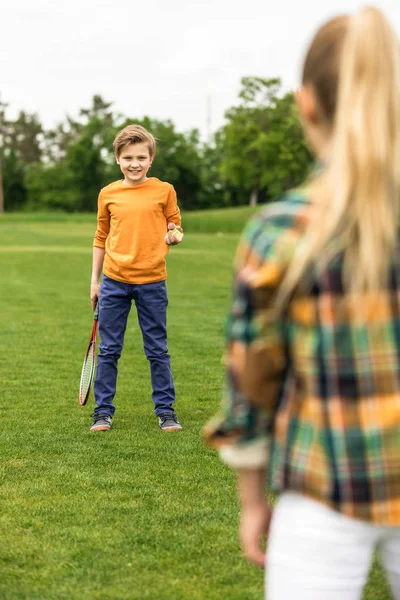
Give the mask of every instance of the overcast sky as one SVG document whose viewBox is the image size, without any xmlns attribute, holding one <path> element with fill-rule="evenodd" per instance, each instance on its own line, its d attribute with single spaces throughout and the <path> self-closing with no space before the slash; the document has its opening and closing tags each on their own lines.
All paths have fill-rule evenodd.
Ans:
<svg viewBox="0 0 400 600">
<path fill-rule="evenodd" d="M 225 110 L 236 103 L 241 76 L 281 77 L 285 88 L 293 89 L 297 86 L 302 59 L 310 37 L 321 22 L 340 12 L 349 12 L 366 3 L 353 0 L 94 0 L 0 0 L 0 99 L 10 104 L 8 114 L 13 118 L 20 109 L 37 113 L 46 128 L 64 119 L 65 115 L 77 116 L 80 108 L 90 106 L 93 94 L 101 94 L 105 100 L 114 103 L 114 110 L 128 117 L 140 118 L 146 115 L 160 119 L 171 119 L 180 131 L 197 128 L 207 135 L 209 117 L 213 131 L 222 125 Z M 400 0 L 381 0 L 374 3 L 385 11 L 400 34 Z"/>
</svg>

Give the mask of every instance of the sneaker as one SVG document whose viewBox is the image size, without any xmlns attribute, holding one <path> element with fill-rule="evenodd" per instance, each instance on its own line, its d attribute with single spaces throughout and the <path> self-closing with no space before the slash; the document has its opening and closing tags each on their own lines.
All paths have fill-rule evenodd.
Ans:
<svg viewBox="0 0 400 600">
<path fill-rule="evenodd" d="M 164 431 L 178 431 L 183 429 L 177 418 L 175 414 L 171 413 L 166 413 L 161 415 L 160 415 L 158 419 L 160 428 Z"/>
<path fill-rule="evenodd" d="M 97 414 L 95 413 L 91 416 L 93 416 L 93 422 L 91 428 L 90 426 L 90 431 L 106 431 L 110 430 L 112 424 L 112 420 L 110 416 L 106 414 Z"/>
</svg>

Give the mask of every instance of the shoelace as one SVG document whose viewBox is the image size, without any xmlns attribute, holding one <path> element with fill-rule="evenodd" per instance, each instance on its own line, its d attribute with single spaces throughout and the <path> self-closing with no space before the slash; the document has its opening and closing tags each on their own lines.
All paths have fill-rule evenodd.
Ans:
<svg viewBox="0 0 400 600">
<path fill-rule="evenodd" d="M 93 414 L 91 415 L 94 419 L 94 423 L 98 422 L 97 421 L 105 419 L 105 420 L 109 420 L 111 418 L 107 415 L 103 414 Z"/>
<path fill-rule="evenodd" d="M 162 424 L 166 422 L 165 421 L 169 420 L 173 420 L 176 424 L 178 422 L 177 419 L 176 415 L 166 414 L 160 416 L 161 422 Z"/>
</svg>

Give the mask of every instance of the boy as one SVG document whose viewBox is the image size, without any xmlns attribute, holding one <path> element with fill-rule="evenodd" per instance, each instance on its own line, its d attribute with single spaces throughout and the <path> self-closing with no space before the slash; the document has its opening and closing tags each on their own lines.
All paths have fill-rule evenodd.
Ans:
<svg viewBox="0 0 400 600">
<path fill-rule="evenodd" d="M 113 401 L 116 392 L 117 364 L 122 351 L 125 331 L 132 300 L 135 302 L 143 340 L 145 354 L 150 363 L 152 397 L 160 428 L 164 431 L 174 431 L 182 429 L 172 406 L 175 400 L 175 391 L 167 346 L 166 317 L 167 299 L 165 257 L 168 251 L 168 246 L 180 243 L 177 235 L 166 230 L 172 221 L 182 233 L 180 214 L 173 186 L 154 177 L 146 178 L 155 155 L 156 143 L 154 137 L 140 125 L 130 125 L 119 132 L 113 143 L 115 158 L 125 178 L 107 186 L 100 191 L 98 202 L 98 221 L 93 246 L 93 264 L 90 297 L 93 309 L 99 299 L 99 331 L 101 339 L 94 389 L 96 407 L 94 411 L 91 431 L 107 430 L 111 428 L 115 408 Z M 100 286 L 101 271 L 104 275 Z"/>
</svg>

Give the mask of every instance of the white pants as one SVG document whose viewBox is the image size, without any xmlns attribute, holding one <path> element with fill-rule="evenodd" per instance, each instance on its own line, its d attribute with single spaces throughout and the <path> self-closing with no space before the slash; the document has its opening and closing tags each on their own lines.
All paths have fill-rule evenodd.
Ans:
<svg viewBox="0 0 400 600">
<path fill-rule="evenodd" d="M 378 549 L 396 600 L 400 600 L 400 528 L 388 528 L 371 525 L 358 520 L 348 518 L 324 505 L 299 494 L 289 492 L 283 494 L 277 503 L 271 525 L 267 551 L 266 586 L 266 600 L 359 600 L 368 577 L 374 550 Z"/>
</svg>

